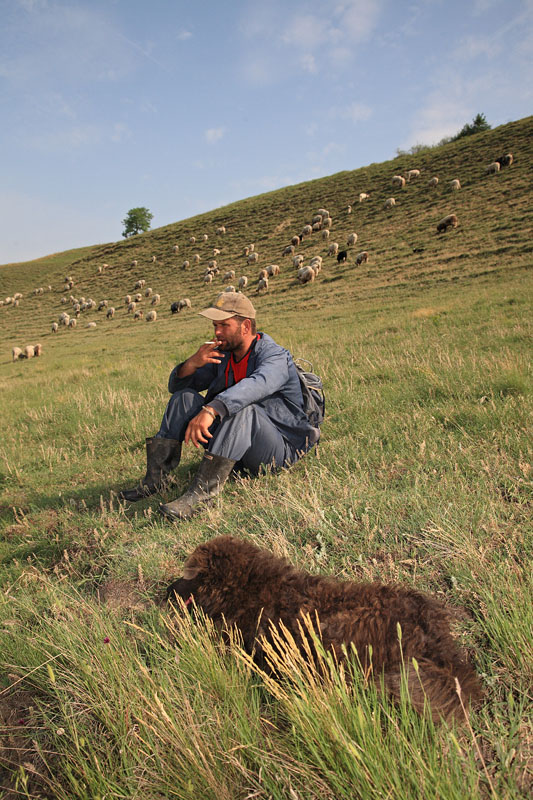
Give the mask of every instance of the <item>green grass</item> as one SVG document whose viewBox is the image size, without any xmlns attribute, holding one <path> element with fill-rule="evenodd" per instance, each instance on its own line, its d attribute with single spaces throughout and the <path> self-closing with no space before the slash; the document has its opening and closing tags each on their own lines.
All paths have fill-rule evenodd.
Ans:
<svg viewBox="0 0 533 800">
<path fill-rule="evenodd" d="M 531 792 L 532 534 L 533 469 L 531 352 L 532 248 L 529 167 L 533 159 L 532 118 L 429 151 L 273 192 L 115 244 L 95 246 L 0 269 L 1 297 L 24 294 L 19 306 L 0 306 L 0 382 L 3 414 L 0 447 L 0 616 L 2 677 L 0 683 L 0 786 L 6 798 L 291 798 L 523 798 Z M 291 680 L 274 683 L 249 664 L 237 641 L 224 647 L 207 622 L 197 625 L 165 608 L 164 587 L 180 573 L 184 557 L 201 541 L 220 533 L 243 535 L 310 571 L 350 579 L 399 581 L 436 594 L 456 610 L 455 633 L 474 661 L 487 692 L 483 704 L 462 727 L 436 726 L 412 713 L 407 700 L 394 707 L 354 669 L 349 681 L 341 670 L 325 669 L 321 680 L 287 644 L 277 668 Z M 206 323 L 195 314 L 224 284 L 205 287 L 200 276 L 214 245 L 220 248 L 219 264 L 255 276 L 244 264 L 241 247 L 253 241 L 261 255 L 260 265 L 281 264 L 267 295 L 254 296 L 261 327 L 296 355 L 310 359 L 326 386 L 327 410 L 320 447 L 288 472 L 229 483 L 213 508 L 177 527 L 158 515 L 158 497 L 124 508 L 114 494 L 143 475 L 144 439 L 159 426 L 170 368 L 206 338 Z M 332 239 L 344 243 L 351 229 L 360 235 L 355 250 L 369 249 L 370 261 L 359 268 L 327 258 L 316 282 L 299 287 L 294 270 L 280 254 L 284 246 L 322 204 L 333 213 Z M 80 316 L 76 330 L 49 331 L 62 310 L 63 278 L 75 277 L 74 295 L 108 300 L 118 308 L 113 321 L 92 310 Z M 157 323 L 133 322 L 121 301 L 141 276 L 162 296 Z M 399 194 L 393 214 L 382 211 L 392 175 L 412 167 L 422 168 L 422 178 Z M 165 499 L 171 499 L 186 486 L 199 458 L 190 448 Z M 42 358 L 12 363 L 11 346 L 42 342 Z M 508 150 L 516 155 L 512 168 L 485 178 L 484 165 Z M 452 210 L 459 216 L 459 228 L 437 237 L 435 223 Z M 301 248 L 306 255 L 325 254 L 328 245 L 314 234 Z M 189 295 L 194 311 L 171 317 L 170 301 Z M 182 271 L 181 262 L 198 250 L 201 266 Z M 370 191 L 371 199 L 344 212 L 360 191 Z M 464 189 L 452 196 L 445 184 L 458 176 Z M 210 240 L 192 248 L 187 237 L 205 232 Z M 433 173 L 442 179 L 435 193 L 424 187 Z M 50 285 L 53 290 L 33 296 L 33 288 Z M 229 229 L 224 238 L 214 234 L 220 223 Z"/>
</svg>

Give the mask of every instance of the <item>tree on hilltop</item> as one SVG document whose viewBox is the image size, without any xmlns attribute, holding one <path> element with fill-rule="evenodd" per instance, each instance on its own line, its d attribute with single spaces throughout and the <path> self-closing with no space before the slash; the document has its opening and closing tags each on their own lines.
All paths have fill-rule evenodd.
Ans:
<svg viewBox="0 0 533 800">
<path fill-rule="evenodd" d="M 473 119 L 472 123 L 466 123 L 463 127 L 452 139 L 454 141 L 466 136 L 490 130 L 491 126 L 483 113 L 478 113 Z"/>
<path fill-rule="evenodd" d="M 129 209 L 126 216 L 122 221 L 124 226 L 123 237 L 126 238 L 139 234 L 141 232 L 146 232 L 151 226 L 151 220 L 153 219 L 153 215 L 146 206 Z"/>
</svg>

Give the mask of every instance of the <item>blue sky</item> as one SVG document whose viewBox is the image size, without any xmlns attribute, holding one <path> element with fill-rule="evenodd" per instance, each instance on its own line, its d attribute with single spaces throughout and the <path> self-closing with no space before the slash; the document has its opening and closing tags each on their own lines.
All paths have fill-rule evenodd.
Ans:
<svg viewBox="0 0 533 800">
<path fill-rule="evenodd" d="M 0 141 L 2 160 L 0 191 L 0 263 L 25 260 L 77 246 L 120 240 L 124 216 L 131 207 L 146 206 L 154 213 L 153 228 L 265 191 L 394 157 L 397 147 L 407 148 L 418 142 L 433 143 L 457 131 L 479 111 L 495 126 L 533 113 L 533 0 L 264 0 L 5 0 L 0 0 Z"/>
</svg>

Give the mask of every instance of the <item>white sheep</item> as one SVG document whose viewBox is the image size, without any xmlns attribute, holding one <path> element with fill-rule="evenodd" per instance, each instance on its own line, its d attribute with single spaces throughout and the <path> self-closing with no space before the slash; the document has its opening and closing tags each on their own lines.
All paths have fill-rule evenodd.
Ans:
<svg viewBox="0 0 533 800">
<path fill-rule="evenodd" d="M 23 352 L 23 357 L 28 359 L 34 357 L 35 353 L 34 346 L 30 345 L 26 345 Z"/>
<path fill-rule="evenodd" d="M 437 176 L 434 176 L 428 181 L 427 186 L 430 188 L 434 188 L 438 185 L 439 179 Z"/>
<path fill-rule="evenodd" d="M 455 179 L 450 182 L 450 189 L 453 191 L 457 191 L 461 189 L 461 185 L 459 180 Z"/>
<path fill-rule="evenodd" d="M 315 232 L 322 230 L 322 226 L 323 224 L 322 219 L 318 222 L 316 222 L 312 224 L 312 230 Z"/>
<path fill-rule="evenodd" d="M 297 254 L 292 258 L 293 266 L 297 268 L 301 266 L 303 263 L 304 259 L 303 255 L 299 254 Z"/>
<path fill-rule="evenodd" d="M 207 242 L 208 240 L 208 236 L 207 234 L 203 234 L 202 238 L 203 242 Z"/>
<path fill-rule="evenodd" d="M 310 265 L 313 267 L 317 267 L 320 272 L 322 266 L 323 260 L 321 256 L 317 255 L 317 256 L 312 257 L 310 261 Z"/>
<path fill-rule="evenodd" d="M 336 242 L 332 242 L 329 244 L 328 251 L 328 255 L 332 256 L 336 256 L 338 253 L 339 248 L 339 244 Z"/>
<path fill-rule="evenodd" d="M 360 203 L 364 201 L 365 200 L 369 199 L 370 195 L 367 193 L 362 192 L 361 194 L 360 192 L 358 199 Z"/>
<path fill-rule="evenodd" d="M 348 205 L 347 210 L 346 208 L 347 214 L 351 214 L 352 212 L 352 206 L 350 205 Z"/>
<path fill-rule="evenodd" d="M 292 244 L 296 247 L 301 243 L 301 239 L 300 236 L 296 235 L 294 236 L 293 236 L 291 240 L 291 244 Z"/>
<path fill-rule="evenodd" d="M 235 277 L 235 271 L 233 270 L 229 270 L 224 274 L 223 279 L 225 281 L 233 280 Z"/>
<path fill-rule="evenodd" d="M 266 279 L 269 277 L 268 272 L 266 268 L 262 268 L 264 269 L 261 269 L 258 275 L 258 279 Z"/>
<path fill-rule="evenodd" d="M 330 235 L 330 230 L 328 229 L 324 229 L 322 232 L 322 238 L 325 242 L 326 241 L 329 239 Z"/>
<path fill-rule="evenodd" d="M 255 243 L 250 243 L 248 246 L 249 252 L 251 253 L 255 251 Z"/>
<path fill-rule="evenodd" d="M 501 167 L 500 162 L 496 161 L 488 165 L 485 170 L 485 174 L 494 174 L 499 172 Z"/>
<path fill-rule="evenodd" d="M 241 276 L 239 279 L 238 286 L 239 290 L 245 289 L 248 283 L 248 277 L 246 276 Z"/>
<path fill-rule="evenodd" d="M 384 209 L 388 209 L 394 207 L 396 203 L 395 198 L 391 197 L 393 198 L 389 198 L 384 202 L 383 207 Z"/>
<path fill-rule="evenodd" d="M 157 320 L 157 314 L 156 310 L 150 310 L 146 315 L 145 320 L 146 318 L 146 322 L 153 322 Z"/>
<path fill-rule="evenodd" d="M 112 319 L 114 316 L 115 312 L 115 308 L 113 307 L 109 307 L 106 314 L 107 319 Z"/>
<path fill-rule="evenodd" d="M 142 301 L 142 295 L 141 293 L 137 293 L 133 298 L 136 303 L 138 303 Z"/>
<path fill-rule="evenodd" d="M 302 230 L 301 237 L 302 238 L 312 234 L 313 230 L 311 225 L 307 224 L 307 226 L 306 224 Z"/>
<path fill-rule="evenodd" d="M 284 248 L 282 255 L 286 256 L 294 254 L 295 250 L 295 247 L 292 243 Z"/>
<path fill-rule="evenodd" d="M 185 260 L 182 265 L 182 269 L 185 270 L 189 268 L 190 266 L 190 262 L 187 260 Z"/>
<path fill-rule="evenodd" d="M 250 251 L 250 247 L 248 246 L 244 246 L 243 251 L 243 256 L 247 257 L 249 255 Z"/>
<path fill-rule="evenodd" d="M 60 316 L 58 320 L 59 324 L 66 326 L 68 325 L 70 319 L 70 315 L 65 312 L 63 312 Z"/>
<path fill-rule="evenodd" d="M 418 169 L 412 169 L 407 172 L 407 174 L 406 178 L 408 182 L 412 179 L 414 178 L 418 178 L 420 175 L 420 170 Z"/>
<path fill-rule="evenodd" d="M 175 244 L 173 248 L 173 252 L 174 254 L 178 254 L 179 252 L 179 245 Z"/>
<path fill-rule="evenodd" d="M 351 233 L 350 233 L 347 239 L 347 245 L 354 245 L 357 241 L 358 237 L 357 233 L 353 232 Z"/>
<path fill-rule="evenodd" d="M 213 275 L 210 271 L 209 273 L 205 274 L 203 279 L 204 283 L 209 284 L 213 281 Z"/>
<path fill-rule="evenodd" d="M 143 311 L 141 309 L 137 309 L 139 310 L 136 310 L 133 317 L 134 321 L 140 319 L 142 319 L 144 315 Z"/>
<path fill-rule="evenodd" d="M 215 259 L 211 259 L 208 263 L 208 267 L 209 269 L 213 269 L 217 268 L 217 260 Z"/>
<path fill-rule="evenodd" d="M 98 305 L 98 306 L 97 310 L 100 311 L 107 307 L 108 305 L 108 300 L 104 300 L 106 299 L 103 300 L 102 299 Z"/>
<path fill-rule="evenodd" d="M 196 242 L 196 237 L 194 236 L 190 236 L 189 239 L 189 243 L 191 244 L 195 244 Z"/>
<path fill-rule="evenodd" d="M 76 327 L 77 323 L 77 322 L 76 318 L 71 318 L 68 323 L 68 327 L 73 329 L 74 328 Z"/>
<path fill-rule="evenodd" d="M 134 290 L 142 289 L 145 285 L 146 281 L 144 279 L 140 279 L 135 283 Z"/>
<path fill-rule="evenodd" d="M 131 301 L 128 305 L 127 311 L 129 312 L 127 313 L 135 312 L 136 308 L 136 303 L 135 301 Z"/>
<path fill-rule="evenodd" d="M 128 305 L 132 302 L 132 298 L 129 294 L 124 297 L 124 305 Z"/>
<path fill-rule="evenodd" d="M 256 290 L 257 294 L 258 293 L 262 291 L 268 291 L 269 286 L 268 285 L 268 278 L 261 278 L 258 282 Z"/>
<path fill-rule="evenodd" d="M 151 297 L 153 293 L 153 291 L 151 287 L 147 287 L 144 294 L 145 294 L 145 297 Z"/>
<path fill-rule="evenodd" d="M 178 312 L 179 312 L 184 309 L 189 308 L 190 310 L 191 306 L 191 302 L 189 298 L 185 298 L 178 301 Z"/>
<path fill-rule="evenodd" d="M 138 266 L 138 261 L 136 260 L 132 260 L 131 265 L 134 268 Z"/>
<path fill-rule="evenodd" d="M 217 248 L 213 248 L 213 257 L 215 257 L 219 255 L 221 251 Z M 247 253 L 246 254 L 247 256 Z"/>
<path fill-rule="evenodd" d="M 235 293 L 235 286 L 233 285 L 227 285 L 223 291 L 227 293 Z"/>
<path fill-rule="evenodd" d="M 58 331 L 58 327 L 59 327 L 57 322 L 53 322 L 51 326 L 51 331 L 52 333 L 56 333 Z"/>
<path fill-rule="evenodd" d="M 356 257 L 356 262 L 355 260 L 356 265 L 360 265 L 367 262 L 369 254 L 368 251 L 361 251 Z"/>
<path fill-rule="evenodd" d="M 15 361 L 22 357 L 23 357 L 23 352 L 21 348 L 16 346 L 15 345 L 12 349 L 12 360 Z"/>
<path fill-rule="evenodd" d="M 60 302 L 62 303 L 60 304 L 65 304 L 69 301 L 68 300 L 66 297 L 62 297 Z M 6 298 L 6 302 L 7 304 L 7 300 L 11 299 L 10 298 Z"/>
<path fill-rule="evenodd" d="M 269 276 L 275 276 L 279 275 L 280 271 L 280 269 L 279 265 L 275 264 L 271 264 L 266 268 Z"/>
<path fill-rule="evenodd" d="M 322 223 L 324 228 L 330 229 L 332 225 L 333 221 L 331 217 L 328 217 L 323 219 L 323 223 Z"/>
<path fill-rule="evenodd" d="M 160 303 L 160 296 L 157 292 L 156 294 L 154 294 L 151 300 L 151 304 L 154 305 L 156 305 Z"/>
<path fill-rule="evenodd" d="M 35 345 L 34 346 L 34 356 L 36 357 L 40 357 L 42 354 L 42 345 L 43 344 L 39 343 Z"/>
<path fill-rule="evenodd" d="M 96 322 L 88 322 L 85 327 L 91 329 L 98 327 Z"/>
<path fill-rule="evenodd" d="M 304 266 L 299 269 L 297 276 L 300 283 L 305 283 L 314 281 L 316 276 L 315 272 L 311 266 Z"/>
<path fill-rule="evenodd" d="M 226 228 L 224 225 L 217 227 L 216 232 L 217 234 L 222 235 L 226 233 Z"/>
<path fill-rule="evenodd" d="M 194 264 L 199 264 L 200 262 L 200 255 L 197 253 L 193 255 L 193 260 Z"/>
<path fill-rule="evenodd" d="M 393 186 L 397 187 L 401 189 L 405 188 L 405 185 L 406 181 L 404 177 L 400 175 L 394 175 L 391 182 Z"/>
<path fill-rule="evenodd" d="M 454 214 L 450 214 L 445 217 L 438 222 L 437 227 L 437 231 L 439 234 L 447 231 L 448 227 L 456 228 L 458 224 L 458 217 Z"/>
<path fill-rule="evenodd" d="M 247 258 L 247 262 L 248 264 L 257 263 L 259 256 L 257 252 L 250 252 L 250 253 Z"/>
<path fill-rule="evenodd" d="M 326 218 L 330 216 L 330 212 L 327 209 L 323 208 L 319 208 L 317 212 L 317 214 L 321 216 L 322 218 Z"/>
<path fill-rule="evenodd" d="M 157 259 L 155 255 L 152 255 L 151 259 L 152 263 L 156 263 Z"/>
</svg>

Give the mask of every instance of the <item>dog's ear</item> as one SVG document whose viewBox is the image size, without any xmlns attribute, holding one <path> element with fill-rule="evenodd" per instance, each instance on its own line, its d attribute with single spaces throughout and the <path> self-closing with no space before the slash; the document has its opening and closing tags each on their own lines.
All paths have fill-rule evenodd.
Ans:
<svg viewBox="0 0 533 800">
<path fill-rule="evenodd" d="M 192 580 L 198 576 L 200 569 L 198 566 L 190 565 L 185 564 L 183 571 L 183 578 L 186 580 Z"/>
</svg>

